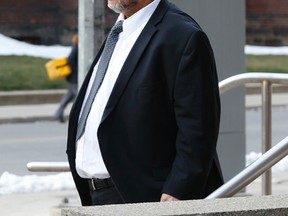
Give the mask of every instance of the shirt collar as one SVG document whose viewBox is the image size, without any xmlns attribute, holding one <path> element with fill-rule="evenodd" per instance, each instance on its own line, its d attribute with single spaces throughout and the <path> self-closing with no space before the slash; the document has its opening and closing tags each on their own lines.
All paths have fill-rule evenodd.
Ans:
<svg viewBox="0 0 288 216">
<path fill-rule="evenodd" d="M 146 24 L 156 9 L 158 5 L 161 0 L 155 0 L 128 18 L 124 20 L 124 17 L 125 16 L 121 13 L 116 21 L 123 20 L 125 21 L 123 23 L 123 28 L 122 37 L 126 37 L 125 38 L 128 36 L 135 30 L 139 27 Z"/>
</svg>

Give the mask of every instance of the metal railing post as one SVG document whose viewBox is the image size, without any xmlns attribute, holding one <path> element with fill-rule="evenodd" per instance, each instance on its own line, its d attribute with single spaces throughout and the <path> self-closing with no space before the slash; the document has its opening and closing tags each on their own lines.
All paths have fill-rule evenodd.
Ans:
<svg viewBox="0 0 288 216">
<path fill-rule="evenodd" d="M 269 80 L 263 80 L 262 85 L 262 154 L 263 154 L 269 150 L 272 146 L 272 123 L 271 119 L 272 115 L 272 102 L 271 98 L 272 92 L 271 84 Z M 272 193 L 272 176 L 271 169 L 268 169 L 262 176 L 262 195 L 271 195 Z"/>
<path fill-rule="evenodd" d="M 256 72 L 258 73 L 249 73 L 239 74 L 228 78 L 220 82 L 219 85 L 220 95 L 227 91 L 236 87 L 250 83 L 257 83 L 262 84 L 262 153 L 264 153 L 270 149 L 272 145 L 272 123 L 271 119 L 272 115 L 272 84 L 281 84 L 288 85 L 288 75 L 286 74 Z M 262 175 L 262 195 L 268 195 L 272 194 L 272 174 L 271 169 L 268 169 L 267 172 Z"/>
</svg>

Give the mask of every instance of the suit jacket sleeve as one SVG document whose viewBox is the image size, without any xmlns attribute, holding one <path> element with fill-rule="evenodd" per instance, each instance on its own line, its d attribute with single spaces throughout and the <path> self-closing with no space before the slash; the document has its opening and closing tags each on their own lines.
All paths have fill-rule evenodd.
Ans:
<svg viewBox="0 0 288 216">
<path fill-rule="evenodd" d="M 175 116 L 178 128 L 176 143 L 176 156 L 170 173 L 161 192 L 177 197 L 179 199 L 190 199 L 192 194 L 197 198 L 201 198 L 205 189 L 208 178 L 209 171 L 212 165 L 214 157 L 216 153 L 216 145 L 219 127 L 220 107 L 217 76 L 213 53 L 209 42 L 204 32 L 200 31 L 195 31 L 191 36 L 187 43 L 186 47 L 179 65 L 174 88 L 174 104 Z"/>
</svg>

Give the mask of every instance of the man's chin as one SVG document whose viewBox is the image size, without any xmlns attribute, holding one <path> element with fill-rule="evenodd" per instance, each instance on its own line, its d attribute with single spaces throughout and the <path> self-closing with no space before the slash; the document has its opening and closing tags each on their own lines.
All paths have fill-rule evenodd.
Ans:
<svg viewBox="0 0 288 216">
<path fill-rule="evenodd" d="M 120 8 L 115 5 L 109 4 L 108 2 L 108 8 L 109 8 L 115 12 L 116 13 L 121 13 L 121 10 L 119 9 Z"/>
</svg>

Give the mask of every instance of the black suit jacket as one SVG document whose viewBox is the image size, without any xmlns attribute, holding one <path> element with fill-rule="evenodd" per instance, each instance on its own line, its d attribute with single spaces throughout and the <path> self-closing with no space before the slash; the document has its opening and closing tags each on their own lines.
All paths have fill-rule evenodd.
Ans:
<svg viewBox="0 0 288 216">
<path fill-rule="evenodd" d="M 126 202 L 142 202 L 159 201 L 162 193 L 166 193 L 181 199 L 192 199 L 203 198 L 221 185 L 223 181 L 216 151 L 216 147 L 220 116 L 220 107 L 217 76 L 213 53 L 206 35 L 192 18 L 179 10 L 166 0 L 162 0 L 137 40 L 121 70 L 105 109 L 97 134 L 104 161 L 117 189 Z M 67 151 L 70 167 L 83 205 L 90 205 L 89 189 L 86 180 L 79 177 L 75 169 L 75 139 L 79 114 L 87 86 L 94 67 L 102 52 L 103 46 L 95 59 L 89 71 L 76 100 L 70 114 Z"/>
</svg>

